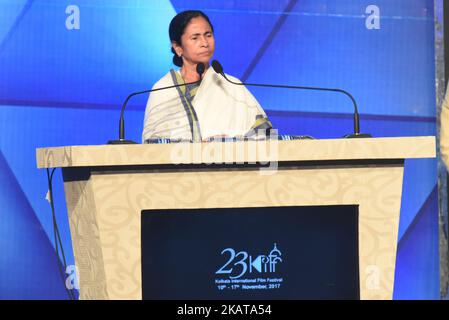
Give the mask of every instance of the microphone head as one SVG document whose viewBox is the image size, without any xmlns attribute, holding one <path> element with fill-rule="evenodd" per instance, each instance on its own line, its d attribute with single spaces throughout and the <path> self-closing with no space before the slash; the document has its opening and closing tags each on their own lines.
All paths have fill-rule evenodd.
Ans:
<svg viewBox="0 0 449 320">
<path fill-rule="evenodd" d="M 200 62 L 200 63 L 197 64 L 196 69 L 196 70 L 199 75 L 201 80 L 202 74 L 203 74 L 205 70 L 205 66 L 204 64 Z"/>
<path fill-rule="evenodd" d="M 212 63 L 212 67 L 216 73 L 221 74 L 225 73 L 223 72 L 223 68 L 221 64 L 216 60 L 213 60 Z"/>
</svg>

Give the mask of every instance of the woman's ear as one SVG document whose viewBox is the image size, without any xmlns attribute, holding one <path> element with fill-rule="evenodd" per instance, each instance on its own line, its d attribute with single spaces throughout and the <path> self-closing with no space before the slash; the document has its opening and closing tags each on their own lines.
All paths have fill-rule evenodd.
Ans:
<svg viewBox="0 0 449 320">
<path fill-rule="evenodd" d="M 172 46 L 174 50 L 175 51 L 177 56 L 180 57 L 182 56 L 182 52 L 183 52 L 182 48 L 177 42 L 173 41 L 172 44 Z"/>
</svg>

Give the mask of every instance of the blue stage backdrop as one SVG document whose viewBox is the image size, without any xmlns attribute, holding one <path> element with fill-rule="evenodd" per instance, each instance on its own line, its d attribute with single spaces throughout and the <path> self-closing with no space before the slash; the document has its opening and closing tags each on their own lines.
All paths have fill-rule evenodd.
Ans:
<svg viewBox="0 0 449 320">
<path fill-rule="evenodd" d="M 352 93 L 358 102 L 361 115 L 361 130 L 376 137 L 436 135 L 434 39 L 434 8 L 432 0 L 266 0 L 171 0 L 0 0 L 0 298 L 68 298 L 59 270 L 60 262 L 56 257 L 50 206 L 45 199 L 47 188 L 46 171 L 36 169 L 35 151 L 37 147 L 102 144 L 117 136 L 118 111 L 127 93 L 149 88 L 173 66 L 167 25 L 177 12 L 194 8 L 202 10 L 210 16 L 216 31 L 216 58 L 222 62 L 225 72 L 251 82 L 343 88 Z M 394 295 L 394 299 L 438 299 L 439 295 L 438 223 L 436 160 L 406 161 Z M 338 138 L 352 131 L 352 104 L 347 97 L 335 93 L 297 92 L 276 89 L 252 90 L 281 134 L 309 135 L 319 138 Z M 57 216 L 68 265 L 74 264 L 61 175 L 57 171 L 54 181 Z M 132 100 L 126 115 L 127 137 L 140 142 L 146 97 Z M 67 285 L 74 286 L 69 270 Z"/>
</svg>

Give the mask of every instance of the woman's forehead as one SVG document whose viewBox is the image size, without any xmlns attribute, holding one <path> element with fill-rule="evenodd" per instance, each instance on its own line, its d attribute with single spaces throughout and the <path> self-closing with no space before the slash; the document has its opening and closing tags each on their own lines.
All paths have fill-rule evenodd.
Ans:
<svg viewBox="0 0 449 320">
<path fill-rule="evenodd" d="M 202 17 L 197 17 L 192 19 L 191 19 L 185 30 L 185 34 L 189 34 L 202 33 L 209 31 L 211 31 L 211 27 L 207 21 Z"/>
</svg>

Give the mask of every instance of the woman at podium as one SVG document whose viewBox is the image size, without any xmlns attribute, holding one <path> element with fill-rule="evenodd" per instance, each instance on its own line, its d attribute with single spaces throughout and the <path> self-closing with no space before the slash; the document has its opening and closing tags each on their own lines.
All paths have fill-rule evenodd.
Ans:
<svg viewBox="0 0 449 320">
<path fill-rule="evenodd" d="M 208 17 L 202 11 L 185 11 L 176 15 L 172 20 L 169 27 L 169 35 L 172 46 L 171 50 L 174 55 L 173 63 L 181 69 L 171 70 L 153 86 L 153 89 L 176 85 L 197 82 L 193 84 L 157 91 L 151 93 L 146 107 L 142 139 L 145 144 L 153 140 L 164 139 L 198 142 L 220 137 L 240 138 L 261 129 L 265 130 L 271 128 L 271 124 L 263 110 L 255 98 L 244 86 L 232 84 L 214 71 L 210 64 L 215 48 L 214 28 Z M 241 82 L 232 76 L 226 76 L 235 82 Z M 205 69 L 198 67 L 202 63 Z"/>
</svg>

